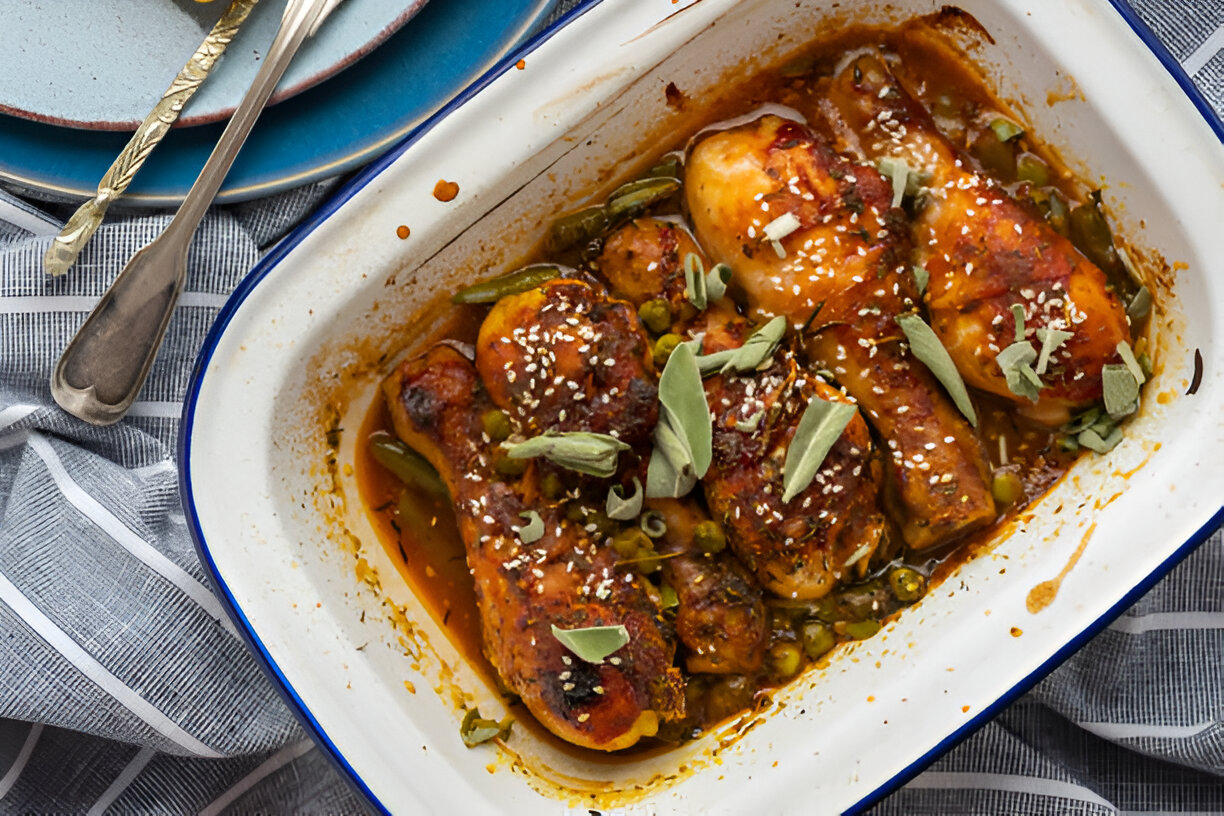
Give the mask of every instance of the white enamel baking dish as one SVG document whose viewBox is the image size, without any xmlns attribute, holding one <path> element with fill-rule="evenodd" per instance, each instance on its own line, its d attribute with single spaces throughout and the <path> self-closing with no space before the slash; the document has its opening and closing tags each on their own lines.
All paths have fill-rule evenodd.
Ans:
<svg viewBox="0 0 1224 816">
<path fill-rule="evenodd" d="M 967 564 L 882 632 L 799 679 L 756 715 L 676 751 L 620 764 L 593 763 L 556 750 L 517 728 L 506 751 L 490 744 L 467 750 L 457 736 L 464 703 L 500 717 L 501 705 L 423 608 L 384 553 L 363 515 L 349 468 L 355 431 L 378 377 L 377 358 L 431 328 L 438 303 L 463 281 L 505 270 L 521 258 L 548 221 L 641 168 L 685 116 L 667 105 L 664 88 L 673 82 L 691 102 L 713 92 L 725 78 L 785 56 L 853 5 L 855 20 L 885 20 L 938 10 L 938 0 L 893 0 L 889 8 L 815 0 L 608 0 L 580 7 L 571 23 L 534 44 L 517 70 L 511 63 L 358 179 L 260 264 L 230 299 L 204 346 L 186 407 L 181 444 L 182 496 L 200 552 L 233 617 L 316 739 L 378 807 L 393 813 L 532 813 L 624 807 L 633 812 L 832 812 L 861 809 L 903 782 L 1043 676 L 1168 570 L 1221 522 L 1224 452 L 1224 259 L 1217 247 L 1224 214 L 1224 152 L 1217 134 L 1119 12 L 1102 0 L 963 0 L 996 42 L 973 52 L 1041 135 L 1085 178 L 1104 185 L 1108 209 L 1131 243 L 1172 265 L 1152 332 L 1159 369 L 1125 441 L 1107 456 L 1086 459 L 981 557 Z M 1049 606 L 1030 612 L 1033 587 L 1063 576 Z M 432 196 L 439 178 L 459 183 L 459 195 L 447 204 Z M 1197 393 L 1188 397 L 1196 349 L 1203 362 Z M 328 431 L 339 427 L 339 458 L 329 464 Z"/>
</svg>

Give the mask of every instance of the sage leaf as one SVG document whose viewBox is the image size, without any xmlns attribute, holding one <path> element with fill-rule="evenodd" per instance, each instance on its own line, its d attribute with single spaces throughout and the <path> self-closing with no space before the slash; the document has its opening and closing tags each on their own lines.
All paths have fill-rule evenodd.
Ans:
<svg viewBox="0 0 1224 816">
<path fill-rule="evenodd" d="M 783 503 L 788 502 L 811 484 L 829 451 L 857 412 L 857 406 L 850 403 L 832 402 L 816 397 L 810 401 L 799 422 L 787 451 L 783 467 Z"/>
<path fill-rule="evenodd" d="M 1015 327 L 1014 342 L 1019 343 L 1025 339 L 1025 311 L 1023 305 L 1019 304 L 1013 304 L 1010 308 L 1013 316 Z"/>
<path fill-rule="evenodd" d="M 1035 333 L 1037 338 L 1042 343 L 1035 368 L 1035 373 L 1041 375 L 1046 373 L 1051 355 L 1056 350 L 1064 343 L 1073 336 L 1073 333 L 1056 329 L 1038 328 Z"/>
<path fill-rule="evenodd" d="M 760 422 L 764 415 L 764 410 L 762 409 L 746 419 L 742 420 L 737 420 L 734 427 L 741 432 L 750 433 L 756 430 L 759 426 Z"/>
<path fill-rule="evenodd" d="M 708 303 L 713 303 L 721 300 L 724 296 L 732 276 L 732 270 L 728 265 L 719 263 L 715 265 L 705 276 L 705 283 Z"/>
<path fill-rule="evenodd" d="M 567 630 L 559 628 L 555 624 L 550 627 L 554 637 L 572 653 L 584 661 L 593 664 L 602 664 L 606 658 L 627 644 L 630 639 L 625 625 L 598 626 Z"/>
<path fill-rule="evenodd" d="M 608 492 L 606 504 L 606 515 L 611 519 L 624 521 L 636 518 L 641 512 L 643 501 L 643 487 L 637 476 L 633 477 L 634 493 L 628 498 L 624 497 L 621 485 L 613 485 Z"/>
<path fill-rule="evenodd" d="M 712 432 L 711 419 L 700 374 L 695 355 L 690 347 L 681 345 L 670 356 L 659 381 L 658 392 L 661 408 L 661 421 L 667 422 L 686 443 L 690 454 L 694 474 L 698 479 L 704 476 L 712 460 Z"/>
<path fill-rule="evenodd" d="M 520 517 L 526 519 L 528 523 L 520 527 L 512 527 L 524 544 L 534 543 L 543 537 L 545 530 L 545 526 L 543 521 L 538 512 L 531 510 L 532 511 L 520 512 Z"/>
<path fill-rule="evenodd" d="M 533 458 L 541 456 L 563 467 L 582 473 L 607 479 L 616 473 L 619 451 L 628 450 L 630 446 L 611 436 L 588 432 L 547 432 L 520 443 L 505 446 L 509 457 L 516 459 Z"/>
<path fill-rule="evenodd" d="M 685 255 L 684 262 L 684 270 L 686 287 L 685 295 L 692 305 L 699 310 L 705 310 L 708 304 L 708 298 L 706 276 L 703 263 L 697 254 L 690 252 Z"/>
<path fill-rule="evenodd" d="M 692 456 L 685 441 L 662 416 L 655 429 L 653 437 L 654 446 L 649 460 L 645 492 L 647 498 L 676 498 L 686 495 L 696 485 L 697 479 L 693 471 Z"/>
<path fill-rule="evenodd" d="M 925 292 L 929 282 L 929 273 L 924 266 L 916 265 L 910 268 L 914 278 L 918 294 L 921 295 Z"/>
<path fill-rule="evenodd" d="M 1121 341 L 1117 344 L 1116 349 L 1127 368 L 1132 374 L 1138 385 L 1142 385 L 1146 379 L 1143 369 L 1128 342 Z"/>
<path fill-rule="evenodd" d="M 903 159 L 888 156 L 880 158 L 877 162 L 877 170 L 891 181 L 893 197 L 891 203 L 891 207 L 899 207 L 903 200 L 909 181 L 910 176 L 914 171 Z"/>
<path fill-rule="evenodd" d="M 509 734 L 513 719 L 507 716 L 503 721 L 499 722 L 481 717 L 478 707 L 467 712 L 461 724 L 460 731 L 461 738 L 466 746 L 472 747 L 495 738 L 505 739 Z"/>
<path fill-rule="evenodd" d="M 1103 437 L 1095 430 L 1091 428 L 1083 430 L 1076 436 L 1076 440 L 1080 445 L 1100 454 L 1108 453 L 1123 439 L 1123 433 L 1121 428 L 1114 427 L 1107 436 Z"/>
<path fill-rule="evenodd" d="M 1144 284 L 1135 294 L 1126 307 L 1126 313 L 1129 319 L 1133 322 L 1140 320 L 1147 315 L 1151 308 L 1152 304 L 1152 298 L 1150 290 Z"/>
<path fill-rule="evenodd" d="M 1021 341 L 1011 344 L 996 355 L 996 362 L 1004 375 L 1009 390 L 1015 395 L 1026 398 L 1035 403 L 1039 400 L 1039 392 L 1043 384 L 1030 365 L 1037 359 L 1037 353 L 1029 342 Z"/>
<path fill-rule="evenodd" d="M 1139 393 L 1139 383 L 1125 364 L 1108 364 L 1103 366 L 1101 374 L 1105 409 L 1113 419 L 1133 412 Z"/>
<path fill-rule="evenodd" d="M 950 356 L 935 333 L 917 313 L 897 317 L 896 321 L 906 335 L 913 355 L 924 364 L 944 387 L 957 407 L 974 428 L 978 427 L 977 416 L 965 385 Z"/>
</svg>

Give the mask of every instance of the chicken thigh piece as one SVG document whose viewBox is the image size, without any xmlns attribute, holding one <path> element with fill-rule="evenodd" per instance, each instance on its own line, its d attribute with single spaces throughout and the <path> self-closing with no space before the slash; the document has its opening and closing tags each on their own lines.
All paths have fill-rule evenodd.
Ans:
<svg viewBox="0 0 1224 816">
<path fill-rule="evenodd" d="M 1121 361 L 1116 346 L 1131 337 L 1123 305 L 1107 284 L 1106 275 L 1041 218 L 1021 205 L 999 183 L 970 169 L 936 127 L 933 118 L 903 87 L 878 56 L 871 54 L 857 58 L 832 80 L 818 107 L 847 148 L 871 162 L 885 157 L 905 162 L 927 187 L 913 227 L 917 258 L 930 277 L 926 297 L 932 325 L 967 383 L 1015 402 L 1026 416 L 1049 425 L 1064 424 L 1075 410 L 1102 398 L 1101 368 L 1107 363 Z M 997 358 L 1000 352 L 1017 341 L 1015 305 L 1023 309 L 1023 340 L 1040 353 L 1039 329 L 1071 333 L 1050 355 L 1036 401 L 1011 389 Z"/>
<path fill-rule="evenodd" d="M 673 664 L 675 645 L 658 607 L 639 578 L 616 568 L 616 553 L 562 513 L 558 506 L 539 499 L 537 462 L 529 464 L 522 476 L 498 479 L 490 464 L 494 452 L 481 419 L 493 407 L 472 363 L 452 346 L 441 344 L 399 366 L 382 386 L 397 436 L 428 459 L 443 478 L 452 496 L 476 589 L 486 654 L 508 688 L 520 696 L 533 715 L 552 732 L 575 745 L 607 751 L 622 749 L 656 733 L 660 722 L 684 716 L 684 681 Z M 552 633 L 552 626 L 570 630 L 605 625 L 626 627 L 629 642 L 599 663 L 586 662 L 568 650 Z M 533 511 L 542 523 L 540 539 L 525 535 Z"/>
<path fill-rule="evenodd" d="M 924 365 L 911 356 L 895 318 L 912 312 L 920 299 L 907 260 L 908 244 L 902 210 L 892 207 L 892 188 L 874 168 L 842 159 L 806 125 L 770 114 L 748 124 L 704 136 L 694 145 L 686 163 L 686 198 L 699 243 L 717 260 L 733 268 L 732 284 L 756 316 L 784 315 L 803 336 L 803 347 L 812 364 L 829 371 L 857 402 L 885 446 L 888 505 L 910 547 L 925 548 L 948 542 L 989 524 L 997 517 L 989 486 L 989 466 L 979 439 Z"/>
</svg>

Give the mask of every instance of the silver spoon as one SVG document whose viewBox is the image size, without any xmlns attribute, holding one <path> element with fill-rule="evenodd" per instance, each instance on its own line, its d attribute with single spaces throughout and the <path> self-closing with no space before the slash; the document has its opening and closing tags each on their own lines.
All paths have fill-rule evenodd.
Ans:
<svg viewBox="0 0 1224 816">
<path fill-rule="evenodd" d="M 64 410 L 94 425 L 110 425 L 120 420 L 134 401 L 152 366 L 185 280 L 188 247 L 200 221 L 215 196 L 247 136 L 295 53 L 342 0 L 288 0 L 279 28 L 260 69 L 172 221 L 157 238 L 134 255 L 97 304 L 61 356 L 51 378 L 51 394 Z"/>
</svg>

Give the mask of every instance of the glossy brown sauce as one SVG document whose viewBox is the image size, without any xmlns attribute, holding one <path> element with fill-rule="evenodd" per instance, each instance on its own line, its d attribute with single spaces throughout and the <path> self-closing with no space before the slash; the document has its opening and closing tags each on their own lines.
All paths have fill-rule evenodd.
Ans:
<svg viewBox="0 0 1224 816">
<path fill-rule="evenodd" d="M 965 20 L 934 17 L 892 29 L 851 29 L 721 95 L 723 100 L 706 107 L 706 122 L 752 110 L 768 101 L 803 109 L 848 52 L 875 46 L 896 58 L 889 65 L 910 91 L 935 115 L 942 129 L 963 152 L 972 157 L 991 116 L 1016 117 L 991 91 L 977 71 L 938 34 L 938 25 L 966 25 Z M 453 513 L 444 502 L 414 497 L 359 444 L 356 471 L 362 500 L 385 548 L 406 580 L 459 650 L 494 688 L 500 687 L 496 673 L 483 656 L 475 594 Z M 1056 434 L 1019 418 L 1004 400 L 977 393 L 982 438 L 994 469 L 1014 473 L 1022 487 L 1021 499 L 1002 506 L 998 524 L 967 539 L 921 553 L 899 552 L 889 566 L 906 565 L 922 573 L 933 587 L 964 561 L 989 548 L 1004 523 L 1053 486 L 1079 454 L 1061 449 Z M 737 713 L 762 705 L 771 690 L 786 683 L 766 674 L 753 678 L 691 677 L 688 703 L 692 715 L 683 732 L 668 734 L 673 739 L 685 739 Z M 888 584 L 878 577 L 826 602 L 796 604 L 775 598 L 769 601 L 774 617 L 774 643 L 795 642 L 798 619 L 818 605 L 827 614 L 887 621 L 907 604 L 874 602 L 887 595 Z M 1049 171 L 1044 186 L 1058 191 L 1071 206 L 1086 199 L 1087 189 L 1038 141 L 1026 133 L 1019 150 L 1039 158 Z M 472 343 L 486 310 L 480 307 L 456 306 L 440 332 L 419 345 L 418 352 L 443 337 Z M 635 748 L 612 756 L 582 751 L 583 758 L 619 762 L 668 748 L 664 741 L 645 741 Z M 391 431 L 391 424 L 380 395 L 369 411 L 361 431 L 363 441 L 376 431 Z M 552 736 L 517 705 L 517 721 L 541 739 L 565 750 L 580 751 Z M 542 248 L 532 260 L 581 266 L 585 258 L 581 250 L 546 254 Z M 1033 184 L 1004 171 L 993 173 L 1021 198 Z M 1029 597 L 1030 608 L 1044 606 L 1057 588 L 1041 586 Z M 678 213 L 677 201 L 654 211 L 658 214 Z M 998 158 L 984 151 L 984 160 L 973 159 L 981 169 Z M 1083 544 L 1054 583 L 1076 563 Z M 863 603 L 872 603 L 872 613 L 862 614 Z M 838 642 L 854 639 L 839 631 Z M 681 139 L 667 149 L 683 148 Z"/>
</svg>

